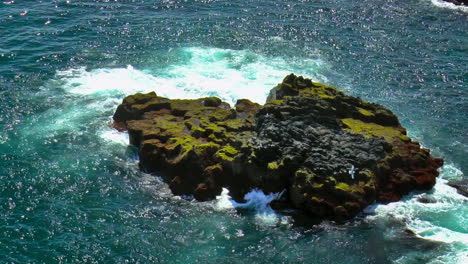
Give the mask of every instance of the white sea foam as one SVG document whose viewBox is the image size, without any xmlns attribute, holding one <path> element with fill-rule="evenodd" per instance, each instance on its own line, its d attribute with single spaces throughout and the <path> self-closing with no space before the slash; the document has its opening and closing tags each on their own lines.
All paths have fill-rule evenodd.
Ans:
<svg viewBox="0 0 468 264">
<path fill-rule="evenodd" d="M 444 178 L 449 177 L 454 178 L 449 174 L 460 171 L 451 165 L 445 165 L 442 169 L 441 178 L 438 179 L 431 194 L 435 201 L 434 203 L 422 203 L 417 200 L 422 195 L 412 195 L 401 201 L 384 205 L 377 205 L 374 211 L 376 215 L 367 217 L 370 219 L 379 218 L 388 218 L 389 216 L 401 220 L 408 228 L 412 230 L 419 236 L 423 238 L 448 243 L 460 243 L 468 248 L 468 234 L 453 226 L 453 223 L 458 223 L 462 227 L 468 225 L 468 209 L 466 205 L 468 202 L 468 198 L 458 194 L 456 190 L 446 184 L 448 182 Z"/>
<path fill-rule="evenodd" d="M 122 96 L 140 92 L 156 91 L 157 95 L 173 98 L 197 98 L 205 96 L 216 96 L 233 105 L 239 98 L 246 98 L 259 103 L 264 103 L 268 92 L 288 74 L 294 72 L 308 76 L 326 83 L 326 78 L 318 73 L 323 64 L 321 60 L 311 60 L 305 59 L 296 65 L 292 62 L 281 58 L 270 58 L 252 53 L 248 51 L 241 51 L 213 48 L 185 48 L 180 51 L 180 56 L 190 58 L 182 63 L 171 65 L 163 69 L 154 69 L 138 70 L 132 67 L 109 69 L 99 69 L 88 71 L 84 68 L 72 69 L 60 72 L 56 75 L 65 82 L 64 88 L 71 93 L 86 95 L 109 95 Z M 302 69 L 307 69 L 307 72 L 302 72 Z"/>
<path fill-rule="evenodd" d="M 122 95 L 126 95 L 139 92 L 147 92 L 156 90 L 159 84 L 156 78 L 135 69 L 130 65 L 125 68 L 103 69 L 99 69 L 88 71 L 83 67 L 58 72 L 57 76 L 65 82 L 64 87 L 70 93 L 85 95 L 98 95 L 102 94 L 107 95 L 111 94 Z"/>
<path fill-rule="evenodd" d="M 447 2 L 442 0 L 431 0 L 432 4 L 439 7 L 446 8 L 463 11 L 464 12 L 468 12 L 468 6 L 464 6 L 456 5 L 452 3 Z"/>
<path fill-rule="evenodd" d="M 103 130 L 99 134 L 101 138 L 108 142 L 126 146 L 129 144 L 129 140 L 128 133 L 124 132 L 118 132 L 117 130 L 109 128 L 107 128 Z"/>
</svg>

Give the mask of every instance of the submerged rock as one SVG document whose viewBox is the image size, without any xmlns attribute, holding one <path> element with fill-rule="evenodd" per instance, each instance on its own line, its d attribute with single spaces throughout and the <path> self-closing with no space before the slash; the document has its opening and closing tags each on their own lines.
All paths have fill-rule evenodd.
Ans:
<svg viewBox="0 0 468 264">
<path fill-rule="evenodd" d="M 427 203 L 425 204 L 431 203 L 435 203 L 438 201 L 431 195 L 423 195 L 419 197 L 418 196 L 417 201 L 421 203 Z"/>
<path fill-rule="evenodd" d="M 467 197 L 468 197 L 468 180 L 466 179 L 459 179 L 457 180 L 449 180 L 447 184 L 450 186 L 455 188 L 459 194 L 463 195 Z"/>
<path fill-rule="evenodd" d="M 223 186 L 228 188 L 232 197 L 238 201 L 251 189 L 258 188 L 268 192 L 278 192 L 286 190 L 282 203 L 317 217 L 339 220 L 350 219 L 374 201 L 386 203 L 396 201 L 412 190 L 425 190 L 433 187 L 438 169 L 443 163 L 442 159 L 432 158 L 429 151 L 410 139 L 394 114 L 384 107 L 349 96 L 333 87 L 313 82 L 309 79 L 291 74 L 271 91 L 266 104 L 262 106 L 245 99 L 238 100 L 234 108 L 214 97 L 190 100 L 170 99 L 159 97 L 155 93 L 131 95 L 125 98 L 114 115 L 114 127 L 129 131 L 130 143 L 139 148 L 140 165 L 143 170 L 160 175 L 168 182 L 173 193 L 177 195 L 193 195 L 198 200 L 209 200 L 220 194 Z"/>
</svg>

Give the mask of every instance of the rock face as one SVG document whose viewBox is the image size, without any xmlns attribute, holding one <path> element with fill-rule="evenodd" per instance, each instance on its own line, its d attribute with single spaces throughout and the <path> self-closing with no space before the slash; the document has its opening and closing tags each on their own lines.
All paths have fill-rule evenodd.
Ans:
<svg viewBox="0 0 468 264">
<path fill-rule="evenodd" d="M 316 217 L 340 220 L 350 219 L 374 201 L 386 203 L 396 201 L 412 190 L 426 190 L 432 187 L 438 174 L 437 170 L 443 163 L 442 159 L 432 158 L 429 151 L 410 139 L 394 114 L 384 107 L 349 96 L 334 88 L 291 74 L 284 79 L 282 83 L 272 89 L 265 105 L 261 106 L 246 99 L 238 100 L 234 108 L 214 97 L 191 100 L 181 100 L 158 97 L 155 93 L 131 95 L 125 98 L 114 115 L 114 126 L 121 130 L 128 130 L 131 143 L 139 148 L 140 165 L 143 170 L 160 175 L 168 182 L 174 194 L 194 195 L 197 200 L 209 200 L 220 194 L 222 187 L 228 188 L 232 197 L 239 201 L 252 188 L 259 188 L 267 192 L 278 192 L 286 190 L 284 197 L 288 206 L 300 209 Z"/>
</svg>

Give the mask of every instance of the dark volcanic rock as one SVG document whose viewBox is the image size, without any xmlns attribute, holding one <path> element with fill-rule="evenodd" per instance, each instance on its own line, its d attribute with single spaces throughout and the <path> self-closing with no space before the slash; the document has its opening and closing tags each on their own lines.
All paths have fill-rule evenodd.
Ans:
<svg viewBox="0 0 468 264">
<path fill-rule="evenodd" d="M 140 165 L 145 171 L 161 175 L 169 184 L 174 194 L 192 194 L 198 200 L 210 200 L 221 192 L 222 187 L 227 187 L 235 200 L 242 200 L 243 195 L 253 188 L 259 188 L 267 192 L 287 191 L 281 205 L 298 208 L 316 217 L 343 220 L 352 217 L 375 200 L 386 203 L 399 200 L 401 196 L 413 190 L 429 189 L 434 185 L 438 167 L 442 166 L 442 160 L 430 157 L 429 151 L 410 139 L 394 114 L 381 106 L 346 95 L 335 88 L 314 82 L 292 74 L 271 91 L 266 104 L 261 106 L 244 99 L 238 101 L 234 109 L 217 98 L 204 98 L 193 100 L 181 100 L 162 98 L 153 93 L 127 96 L 114 115 L 114 127 L 129 131 L 130 143 L 139 147 Z"/>
</svg>

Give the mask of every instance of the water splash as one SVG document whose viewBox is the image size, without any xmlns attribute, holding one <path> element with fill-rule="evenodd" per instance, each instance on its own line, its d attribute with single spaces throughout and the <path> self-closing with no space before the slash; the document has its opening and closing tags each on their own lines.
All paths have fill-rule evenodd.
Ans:
<svg viewBox="0 0 468 264">
<path fill-rule="evenodd" d="M 274 210 L 269 206 L 269 203 L 275 200 L 280 198 L 284 192 L 276 193 L 265 194 L 262 190 L 254 189 L 245 195 L 244 198 L 247 201 L 244 203 L 239 203 L 232 200 L 233 206 L 237 208 L 243 208 L 252 209 L 258 212 L 263 213 L 270 214 L 274 214 Z"/>
<path fill-rule="evenodd" d="M 281 219 L 281 217 L 275 213 L 275 211 L 271 208 L 269 204 L 274 200 L 278 199 L 283 195 L 284 191 L 279 193 L 275 193 L 265 194 L 262 190 L 254 189 L 245 195 L 244 198 L 247 201 L 244 203 L 239 203 L 233 200 L 231 202 L 235 208 L 239 208 L 243 209 L 252 210 L 255 212 L 255 217 L 257 221 L 261 224 L 272 225 L 276 225 Z"/>
<path fill-rule="evenodd" d="M 217 196 L 216 199 L 215 206 L 214 206 L 216 210 L 226 210 L 233 209 L 234 207 L 231 197 L 229 195 L 229 190 L 223 187 L 221 195 Z"/>
</svg>

